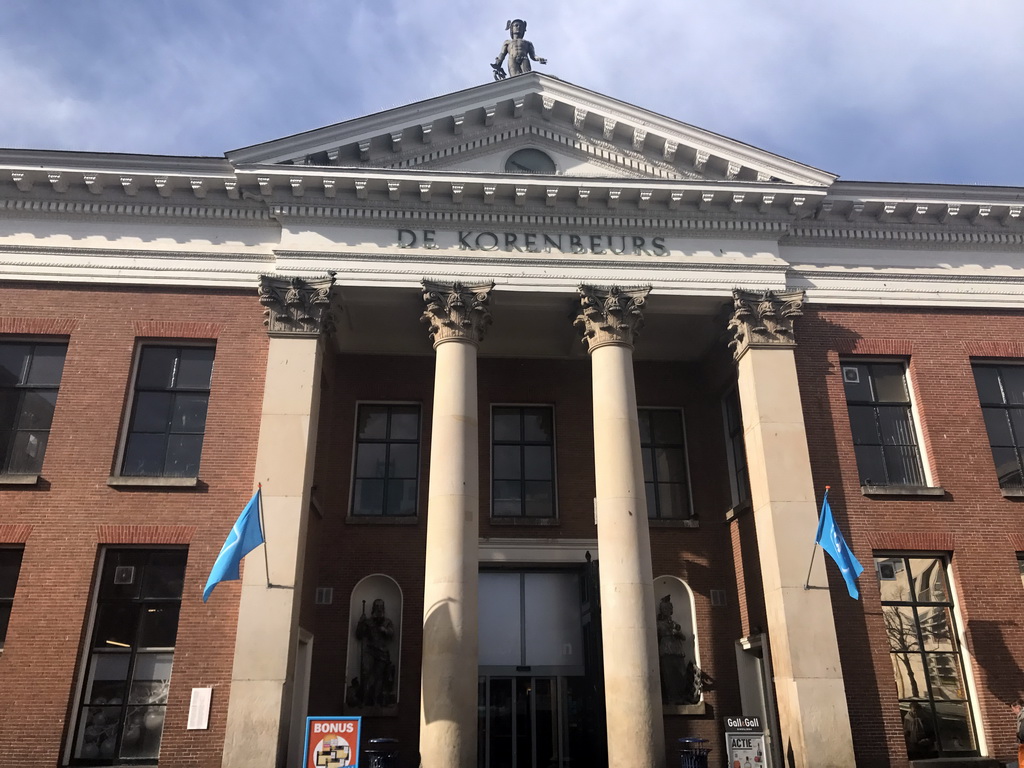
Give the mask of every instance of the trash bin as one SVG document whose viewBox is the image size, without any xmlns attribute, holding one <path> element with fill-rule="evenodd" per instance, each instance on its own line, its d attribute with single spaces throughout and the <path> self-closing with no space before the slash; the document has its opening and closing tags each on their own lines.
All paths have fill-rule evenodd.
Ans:
<svg viewBox="0 0 1024 768">
<path fill-rule="evenodd" d="M 680 768 L 708 768 L 708 756 L 710 752 L 710 748 L 703 746 L 707 743 L 707 739 L 692 737 L 678 738 L 680 755 Z"/>
<path fill-rule="evenodd" d="M 363 750 L 366 760 L 366 768 L 398 768 L 398 740 L 390 738 L 375 738 L 369 740 L 367 747 Z"/>
</svg>

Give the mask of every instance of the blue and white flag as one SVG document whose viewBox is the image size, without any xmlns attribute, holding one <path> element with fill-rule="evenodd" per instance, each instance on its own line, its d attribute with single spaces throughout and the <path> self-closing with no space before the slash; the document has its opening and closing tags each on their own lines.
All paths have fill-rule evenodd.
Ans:
<svg viewBox="0 0 1024 768">
<path fill-rule="evenodd" d="M 847 586 L 850 596 L 855 599 L 859 599 L 859 593 L 856 583 L 856 578 L 865 570 L 855 556 L 835 523 L 830 505 L 828 501 L 828 487 L 826 487 L 815 541 L 829 554 L 838 566 Z"/>
<path fill-rule="evenodd" d="M 260 522 L 259 510 L 261 489 L 259 488 L 244 509 L 230 532 L 212 568 L 202 597 L 205 603 L 216 584 L 223 581 L 240 579 L 240 564 L 243 557 L 265 541 Z"/>
</svg>

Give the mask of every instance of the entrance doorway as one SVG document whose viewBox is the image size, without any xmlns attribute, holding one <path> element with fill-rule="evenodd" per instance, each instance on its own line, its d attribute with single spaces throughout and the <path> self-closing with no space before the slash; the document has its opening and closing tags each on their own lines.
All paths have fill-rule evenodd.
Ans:
<svg viewBox="0 0 1024 768">
<path fill-rule="evenodd" d="M 478 722 L 478 768 L 565 768 L 582 765 L 599 768 L 607 763 L 605 742 L 602 669 L 595 561 L 582 568 L 555 570 L 517 570 L 485 571 L 480 574 L 480 604 L 479 621 L 480 663 Z"/>
</svg>

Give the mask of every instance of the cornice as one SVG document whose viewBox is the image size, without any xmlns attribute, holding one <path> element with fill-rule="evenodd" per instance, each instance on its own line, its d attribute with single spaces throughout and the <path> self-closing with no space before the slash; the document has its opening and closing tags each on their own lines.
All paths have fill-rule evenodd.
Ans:
<svg viewBox="0 0 1024 768">
<path fill-rule="evenodd" d="M 0 244 L 0 254 L 33 255 L 40 258 L 53 257 L 71 257 L 79 259 L 95 256 L 110 258 L 204 261 L 210 260 L 248 262 L 274 262 L 274 253 L 235 252 L 223 251 L 162 250 L 139 248 L 135 249 L 89 248 L 66 246 L 41 246 Z"/>
<path fill-rule="evenodd" d="M 450 255 L 441 253 L 413 254 L 390 252 L 382 254 L 348 253 L 276 249 L 275 254 L 280 265 L 291 261 L 352 262 L 380 263 L 379 273 L 395 272 L 395 264 L 410 264 L 421 265 L 425 263 L 470 264 L 489 266 L 544 269 L 547 276 L 550 270 L 569 268 L 597 270 L 648 270 L 669 272 L 750 273 L 769 273 L 780 274 L 789 269 L 789 265 L 781 261 L 773 264 L 743 264 L 712 262 L 659 262 L 619 259 L 613 259 L 531 258 L 508 256 L 498 256 L 490 252 L 480 257 Z"/>
<path fill-rule="evenodd" d="M 20 213 L 94 216 L 122 216 L 194 219 L 226 219 L 257 222 L 270 220 L 270 215 L 265 207 L 248 205 L 244 207 L 234 205 L 167 203 L 139 203 L 104 200 L 94 201 L 6 197 L 0 197 L 0 210 Z"/>
<path fill-rule="evenodd" d="M 655 211 L 648 216 L 625 215 L 611 216 L 598 211 L 590 213 L 568 213 L 572 209 L 550 214 L 523 213 L 513 206 L 498 206 L 488 209 L 435 211 L 427 209 L 401 210 L 374 208 L 349 208 L 308 205 L 271 205 L 270 210 L 273 217 L 282 221 L 344 220 L 357 221 L 363 226 L 393 228 L 397 224 L 414 224 L 421 227 L 424 222 L 453 228 L 460 225 L 477 227 L 499 225 L 519 227 L 545 227 L 619 233 L 624 229 L 675 232 L 727 232 L 735 236 L 752 236 L 778 238 L 790 228 L 790 220 L 737 216 L 730 218 L 721 215 L 682 212 L 673 217 Z"/>
<path fill-rule="evenodd" d="M 1017 286 L 1024 290 L 1024 274 L 1016 275 L 986 275 L 953 273 L 941 274 L 925 272 L 895 271 L 873 272 L 853 272 L 848 270 L 811 269 L 789 266 L 787 271 L 804 279 L 813 280 L 829 279 L 834 280 L 892 283 L 895 287 L 902 283 L 942 283 L 956 285 L 974 285 L 987 284 L 1005 286 Z M 888 290 L 912 292 L 916 288 L 905 288 L 893 287 Z M 958 292 L 969 293 L 970 288 L 964 288 Z"/>
<path fill-rule="evenodd" d="M 800 245 L 835 246 L 853 242 L 857 247 L 876 248 L 886 248 L 898 244 L 900 248 L 929 249 L 991 248 L 1016 249 L 1024 246 L 1024 226 L 1017 231 L 954 229 L 892 228 L 878 228 L 831 226 L 826 225 L 814 226 L 799 223 L 793 225 L 780 241 L 782 245 Z"/>
</svg>

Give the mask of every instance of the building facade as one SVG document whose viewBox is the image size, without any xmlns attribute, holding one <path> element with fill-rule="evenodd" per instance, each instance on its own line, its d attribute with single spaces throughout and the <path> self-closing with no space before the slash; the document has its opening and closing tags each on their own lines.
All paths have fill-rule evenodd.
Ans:
<svg viewBox="0 0 1024 768">
<path fill-rule="evenodd" d="M 754 764 L 812 766 L 996 765 L 1016 749 L 1007 704 L 1021 693 L 1024 528 L 1017 505 L 1024 496 L 1024 278 L 1022 189 L 844 182 L 833 175 L 538 73 L 530 73 L 212 158 L 2 150 L 0 166 L 0 765 L 299 766 L 306 715 L 361 715 L 366 738 L 397 738 L 400 766 L 483 768 L 674 764 L 678 738 L 706 738 L 712 766 L 748 759 L 724 739 L 725 717 L 757 716 L 768 736 Z M 225 537 L 259 483 L 266 543 L 246 557 L 241 582 L 222 582 L 204 604 L 201 591 Z M 814 544 L 826 486 L 835 522 L 864 568 L 853 600 L 839 571 Z"/>
</svg>

